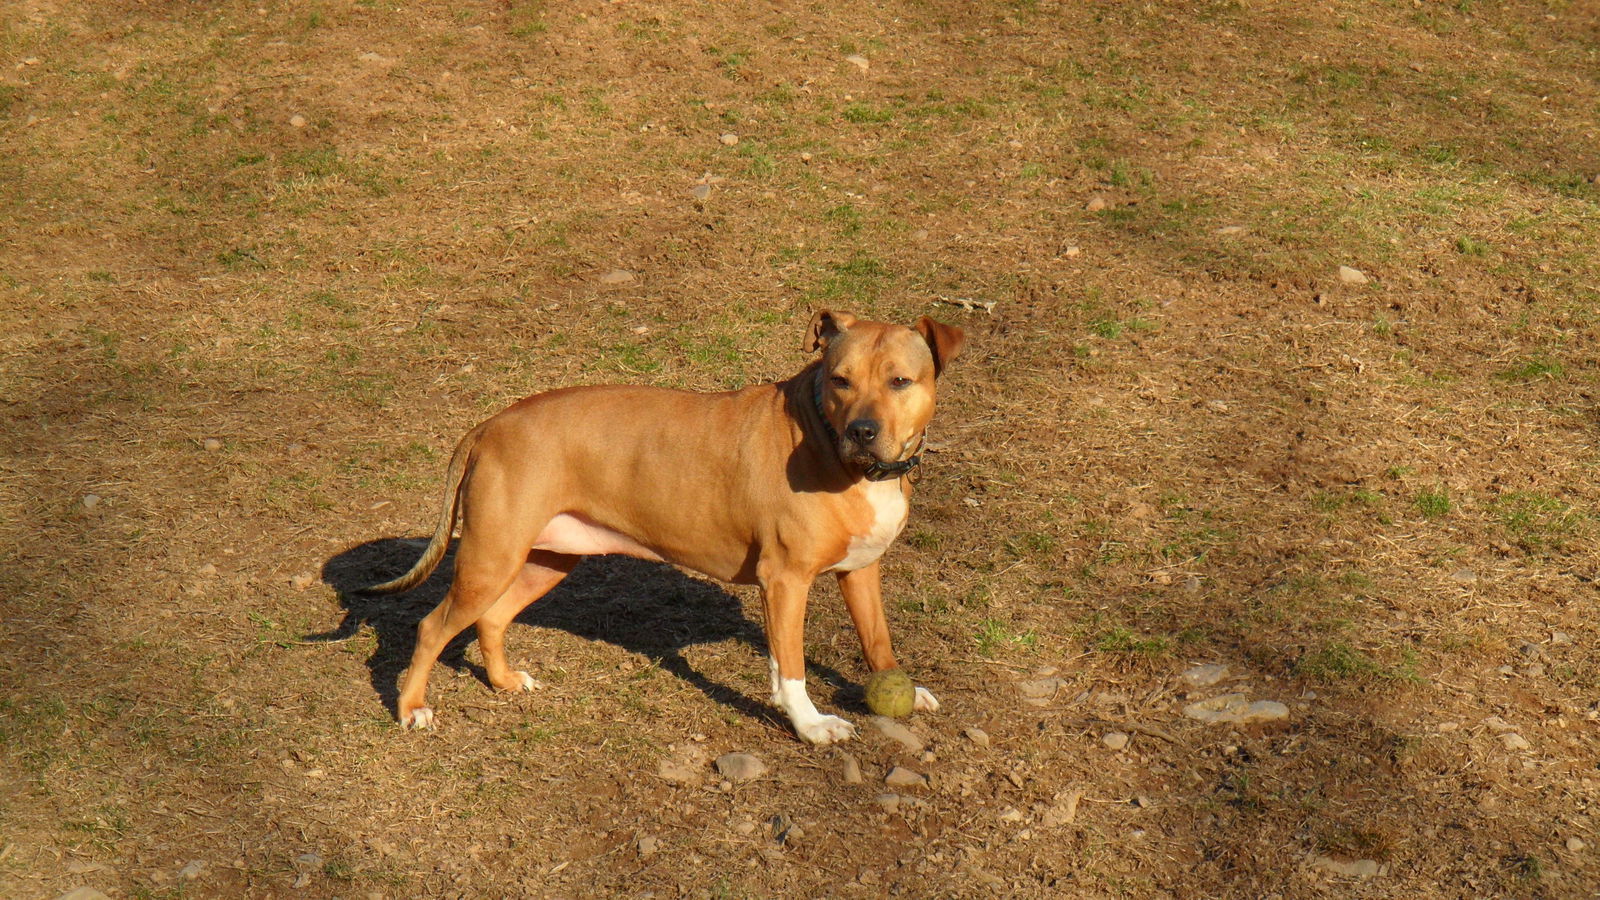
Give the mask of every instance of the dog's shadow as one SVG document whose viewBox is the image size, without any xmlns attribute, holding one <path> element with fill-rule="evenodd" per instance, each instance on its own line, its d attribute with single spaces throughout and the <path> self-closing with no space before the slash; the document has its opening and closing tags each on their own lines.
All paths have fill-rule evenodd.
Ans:
<svg viewBox="0 0 1600 900">
<path fill-rule="evenodd" d="M 568 577 L 516 617 L 517 624 L 563 630 L 586 639 L 607 642 L 654 659 L 662 669 L 702 691 L 711 700 L 785 729 L 789 726 L 778 711 L 736 689 L 708 678 L 689 664 L 682 652 L 690 645 L 741 640 L 763 657 L 767 651 L 763 628 L 745 616 L 740 599 L 714 583 L 688 576 L 670 565 L 617 556 L 586 557 Z M 337 591 L 346 616 L 332 631 L 306 636 L 307 641 L 333 641 L 351 638 L 366 624 L 377 635 L 377 648 L 367 661 L 373 689 L 392 714 L 397 710 L 398 677 L 410 662 L 418 622 L 442 600 L 453 574 L 454 547 L 429 579 L 405 595 L 362 596 L 356 590 L 394 577 L 416 561 L 428 539 L 395 539 L 376 540 L 344 551 L 325 562 L 321 579 Z M 464 656 L 466 649 L 477 637 L 470 627 L 448 644 L 439 663 L 470 672 L 487 687 L 487 672 Z M 833 668 L 808 662 L 810 673 L 832 688 L 835 700 L 850 704 L 860 691 Z"/>
</svg>

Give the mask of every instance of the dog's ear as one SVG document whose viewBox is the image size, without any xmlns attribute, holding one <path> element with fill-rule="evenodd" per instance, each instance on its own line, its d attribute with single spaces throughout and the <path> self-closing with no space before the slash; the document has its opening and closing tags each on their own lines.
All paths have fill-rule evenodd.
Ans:
<svg viewBox="0 0 1600 900">
<path fill-rule="evenodd" d="M 928 345 L 933 355 L 936 378 L 958 356 L 965 343 L 965 334 L 961 328 L 940 323 L 924 315 L 917 323 L 916 328 Z"/>
<path fill-rule="evenodd" d="M 846 312 L 833 312 L 825 309 L 815 312 L 803 340 L 803 349 L 809 353 L 825 348 L 832 339 L 850 328 L 856 321 L 856 317 Z"/>
</svg>

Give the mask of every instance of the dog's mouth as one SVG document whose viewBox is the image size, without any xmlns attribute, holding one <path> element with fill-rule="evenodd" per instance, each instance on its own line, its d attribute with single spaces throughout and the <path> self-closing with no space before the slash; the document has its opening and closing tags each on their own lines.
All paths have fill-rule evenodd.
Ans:
<svg viewBox="0 0 1600 900">
<path fill-rule="evenodd" d="M 841 438 L 839 448 L 841 459 L 873 472 L 902 472 L 916 465 L 920 460 L 918 453 L 922 444 L 922 435 L 916 435 L 898 446 L 891 444 L 890 448 L 899 452 L 885 453 L 876 446 L 880 442 L 861 444 L 849 438 Z"/>
</svg>

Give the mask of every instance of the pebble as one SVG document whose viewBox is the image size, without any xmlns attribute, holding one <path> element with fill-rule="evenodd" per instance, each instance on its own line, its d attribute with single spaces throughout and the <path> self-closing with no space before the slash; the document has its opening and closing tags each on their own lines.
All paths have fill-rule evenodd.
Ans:
<svg viewBox="0 0 1600 900">
<path fill-rule="evenodd" d="M 1338 269 L 1337 274 L 1341 283 L 1349 285 L 1362 285 L 1368 283 L 1368 277 L 1361 271 L 1349 266 L 1341 265 Z"/>
<path fill-rule="evenodd" d="M 307 573 L 300 573 L 291 577 L 290 584 L 293 590 L 302 591 L 308 588 L 314 582 L 314 576 Z"/>
<path fill-rule="evenodd" d="M 1475 583 L 1478 579 L 1477 574 L 1470 569 L 1463 568 L 1455 571 L 1450 574 L 1450 579 L 1459 583 L 1468 584 Z"/>
<path fill-rule="evenodd" d="M 1560 631 L 1552 631 L 1550 641 L 1552 645 L 1560 645 L 1572 643 L 1572 637 L 1567 633 Z"/>
<path fill-rule="evenodd" d="M 1017 690 L 1025 699 L 1034 700 L 1047 700 L 1053 697 L 1062 684 L 1060 679 L 1051 677 L 1030 680 L 1017 683 Z"/>
<path fill-rule="evenodd" d="M 358 61 L 374 64 L 383 64 L 393 62 L 391 58 L 382 55 L 376 52 L 369 51 L 359 55 Z"/>
<path fill-rule="evenodd" d="M 295 863 L 298 868 L 320 870 L 324 864 L 324 859 L 320 854 L 313 852 L 308 852 L 300 855 L 296 858 Z"/>
<path fill-rule="evenodd" d="M 893 766 L 885 777 L 885 784 L 896 787 L 914 787 L 927 785 L 927 777 L 912 770 L 899 766 Z"/>
<path fill-rule="evenodd" d="M 90 493 L 84 496 L 81 501 L 82 505 L 85 509 L 91 510 L 98 506 L 103 501 L 99 495 Z"/>
<path fill-rule="evenodd" d="M 802 163 L 808 164 L 813 160 L 813 155 L 808 152 L 801 152 L 800 157 Z"/>
<path fill-rule="evenodd" d="M 658 763 L 657 775 L 664 780 L 675 783 L 686 784 L 698 783 L 702 777 L 703 770 L 707 762 L 708 752 L 702 747 L 693 744 L 680 748 L 668 748 L 674 752 Z"/>
<path fill-rule="evenodd" d="M 639 857 L 647 857 L 656 853 L 659 848 L 659 840 L 653 836 L 642 836 L 637 843 L 637 849 Z"/>
<path fill-rule="evenodd" d="M 1101 741 L 1107 748 L 1113 751 L 1120 751 L 1127 747 L 1131 737 L 1126 733 L 1113 731 L 1107 733 L 1102 737 Z"/>
<path fill-rule="evenodd" d="M 1248 230 L 1245 226 L 1233 225 L 1228 225 L 1216 229 L 1215 233 L 1219 235 L 1234 235 L 1243 233 Z"/>
<path fill-rule="evenodd" d="M 1082 251 L 1081 247 L 1074 245 L 1067 247 L 1063 250 L 1061 255 L 1066 258 L 1074 258 L 1081 255 Z"/>
<path fill-rule="evenodd" d="M 1183 711 L 1185 716 L 1210 724 L 1249 724 L 1287 719 L 1289 715 L 1289 708 L 1282 703 L 1274 701 L 1247 701 L 1243 694 L 1228 694 L 1187 705 Z"/>
<path fill-rule="evenodd" d="M 1483 720 L 1483 724 L 1495 732 L 1500 733 L 1514 731 L 1515 727 L 1499 716 L 1489 716 Z"/>
<path fill-rule="evenodd" d="M 1575 853 L 1580 852 L 1586 848 L 1586 843 L 1580 838 L 1576 836 L 1571 836 L 1566 840 L 1565 845 L 1568 850 Z"/>
<path fill-rule="evenodd" d="M 870 62 L 866 57 L 857 54 L 845 57 L 845 61 L 855 66 L 862 72 L 867 72 L 870 66 Z"/>
<path fill-rule="evenodd" d="M 637 276 L 634 272 L 624 269 L 614 269 L 600 275 L 598 279 L 601 284 L 608 285 L 619 285 L 634 282 Z"/>
<path fill-rule="evenodd" d="M 724 133 L 719 137 L 719 141 L 726 146 L 735 146 L 739 141 L 738 135 L 731 133 Z"/>
<path fill-rule="evenodd" d="M 1380 871 L 1380 866 L 1376 861 L 1368 859 L 1361 859 L 1349 861 L 1335 859 L 1330 856 L 1312 856 L 1311 864 L 1333 874 L 1350 877 L 1369 878 L 1378 875 Z"/>
<path fill-rule="evenodd" d="M 1083 794 L 1082 790 L 1071 790 L 1056 794 L 1052 805 L 1044 810 L 1040 815 L 1040 824 L 1045 827 L 1055 827 L 1071 823 L 1075 820 L 1080 802 Z"/>
<path fill-rule="evenodd" d="M 215 438 L 206 438 L 202 445 L 204 450 L 208 452 L 215 452 L 221 450 L 223 446 L 223 442 Z"/>
<path fill-rule="evenodd" d="M 1099 212 L 1110 208 L 1111 204 L 1106 198 L 1100 195 L 1095 195 L 1088 200 L 1085 207 L 1088 212 Z"/>
<path fill-rule="evenodd" d="M 1522 751 L 1531 749 L 1531 744 L 1517 732 L 1506 732 L 1498 736 L 1503 745 L 1509 750 L 1514 751 Z"/>
<path fill-rule="evenodd" d="M 698 201 L 705 201 L 710 195 L 712 190 L 710 184 L 697 184 L 692 188 L 691 193 L 694 199 Z"/>
<path fill-rule="evenodd" d="M 892 813 L 898 810 L 902 799 L 900 795 L 895 793 L 883 793 L 877 795 L 874 799 L 877 804 L 886 812 Z"/>
<path fill-rule="evenodd" d="M 763 776 L 768 770 L 766 764 L 758 758 L 748 753 L 732 752 L 720 756 L 715 762 L 716 769 L 724 777 L 736 782 L 748 781 Z"/>
<path fill-rule="evenodd" d="M 964 729 L 964 734 L 971 742 L 980 747 L 986 748 L 990 746 L 991 740 L 989 735 L 982 729 L 975 726 L 970 726 Z"/>
<path fill-rule="evenodd" d="M 219 574 L 216 566 L 210 562 L 200 567 L 197 571 L 197 575 L 204 577 L 213 577 Z"/>
<path fill-rule="evenodd" d="M 842 753 L 842 779 L 845 784 L 860 784 L 864 781 L 859 763 L 853 755 L 846 753 Z"/>
<path fill-rule="evenodd" d="M 1217 683 L 1228 675 L 1229 669 L 1226 665 L 1218 664 L 1202 664 L 1194 667 L 1186 671 L 1179 676 L 1180 680 L 1191 687 L 1208 687 Z"/>
<path fill-rule="evenodd" d="M 925 748 L 925 742 L 905 725 L 883 716 L 873 716 L 868 720 L 880 733 L 902 745 L 905 749 L 913 753 L 921 753 Z"/>
<path fill-rule="evenodd" d="M 1020 823 L 1026 818 L 1022 812 L 1013 807 L 1006 807 L 999 815 L 999 821 L 1006 823 Z"/>
<path fill-rule="evenodd" d="M 55 900 L 111 900 L 108 896 L 99 890 L 86 886 L 81 886 L 58 896 Z"/>
<path fill-rule="evenodd" d="M 303 115 L 295 114 L 289 120 L 289 124 L 295 128 L 303 128 L 308 124 L 306 119 Z"/>
<path fill-rule="evenodd" d="M 199 878 L 206 868 L 205 861 L 196 859 L 189 862 L 178 871 L 177 876 L 180 881 L 192 881 Z"/>
</svg>

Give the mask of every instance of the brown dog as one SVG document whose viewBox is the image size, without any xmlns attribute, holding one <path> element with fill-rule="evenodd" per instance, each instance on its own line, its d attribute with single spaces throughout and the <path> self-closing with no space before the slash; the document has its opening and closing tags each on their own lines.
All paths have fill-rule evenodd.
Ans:
<svg viewBox="0 0 1600 900">
<path fill-rule="evenodd" d="M 774 704 L 783 709 L 801 738 L 819 745 L 852 737 L 850 722 L 817 712 L 804 687 L 803 626 L 809 588 L 819 573 L 834 572 L 872 671 L 896 667 L 880 597 L 879 558 L 905 524 L 911 487 L 905 475 L 916 465 L 934 407 L 936 378 L 963 348 L 964 332 L 924 317 L 912 329 L 820 310 L 811 320 L 804 346 L 824 356 L 787 381 L 709 395 L 632 385 L 558 389 L 521 400 L 469 432 L 453 452 L 436 532 L 420 560 L 401 578 L 366 589 L 369 594 L 405 591 L 425 580 L 446 552 L 459 509 L 461 525 L 454 580 L 443 602 L 420 622 L 413 658 L 398 699 L 398 719 L 407 727 L 428 728 L 434 720 L 425 698 L 429 673 L 448 640 L 474 624 L 490 681 L 499 691 L 529 690 L 532 678 L 507 666 L 502 637 L 512 618 L 569 574 L 581 556 L 616 553 L 677 564 L 728 582 L 760 585 L 763 598 Z M 915 708 L 930 711 L 939 707 L 931 692 L 918 687 Z"/>
</svg>

